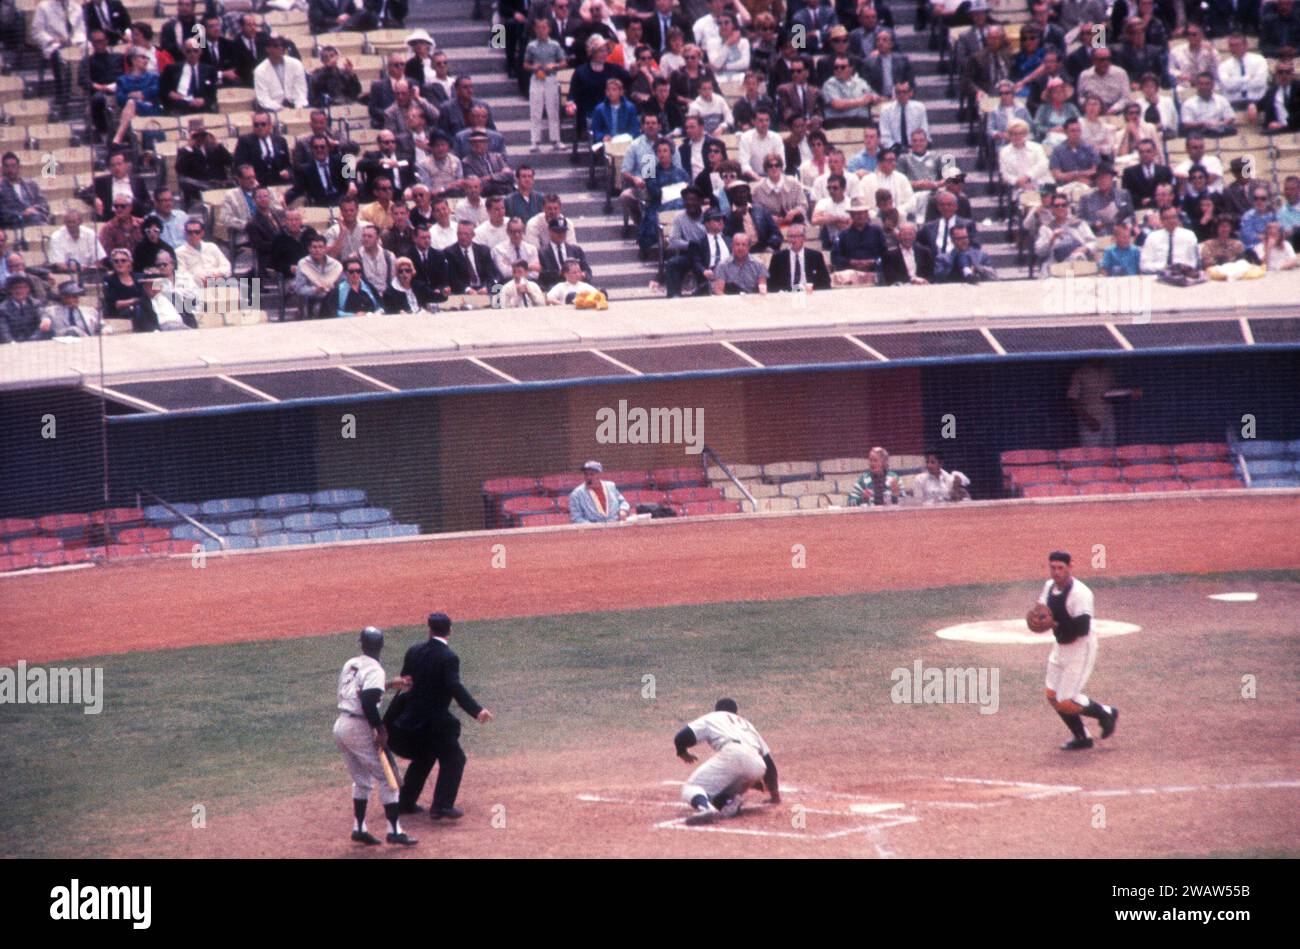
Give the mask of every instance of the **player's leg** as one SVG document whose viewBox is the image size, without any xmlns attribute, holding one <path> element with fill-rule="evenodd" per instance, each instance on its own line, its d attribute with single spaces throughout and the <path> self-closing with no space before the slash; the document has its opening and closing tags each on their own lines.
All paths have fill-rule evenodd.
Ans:
<svg viewBox="0 0 1300 949">
<path fill-rule="evenodd" d="M 358 750 L 359 757 L 363 757 L 368 770 L 371 783 L 379 788 L 379 795 L 388 825 L 387 843 L 413 847 L 419 840 L 404 832 L 400 824 L 400 792 L 389 787 L 380 757 L 381 753 L 374 743 L 371 733 L 364 747 Z"/>
<path fill-rule="evenodd" d="M 696 810 L 693 819 L 710 820 L 717 816 L 719 810 L 712 802 L 716 797 L 725 792 L 735 779 L 725 755 L 721 753 L 715 753 L 695 769 L 682 787 L 682 799 Z"/>
<path fill-rule="evenodd" d="M 755 782 L 760 781 L 766 772 L 766 766 L 760 756 L 751 749 L 743 749 L 742 753 L 736 755 L 735 768 L 737 775 L 729 786 L 723 792 L 712 799 L 714 805 L 724 817 L 732 817 L 739 813 L 742 798 L 746 792 L 754 786 Z"/>
<path fill-rule="evenodd" d="M 1086 659 L 1075 682 L 1064 683 L 1065 687 L 1073 690 L 1070 699 L 1071 705 L 1077 710 L 1077 714 L 1096 719 L 1101 727 L 1101 735 L 1103 739 L 1110 737 L 1116 726 L 1118 715 L 1117 709 L 1098 702 L 1090 698 L 1082 691 L 1088 680 L 1094 667 L 1099 648 L 1095 632 L 1086 637 L 1087 647 Z"/>
<path fill-rule="evenodd" d="M 1091 741 L 1081 717 L 1074 711 L 1060 702 L 1059 698 L 1062 694 L 1062 683 L 1071 657 L 1070 648 L 1073 644 L 1065 646 L 1057 642 L 1053 647 L 1048 663 L 1045 683 L 1047 700 L 1065 724 L 1073 737 L 1071 741 L 1061 746 L 1065 750 L 1076 750 L 1090 747 Z"/>
<path fill-rule="evenodd" d="M 438 774 L 435 785 L 430 816 L 434 819 L 458 819 L 464 813 L 456 808 L 455 804 L 467 759 L 459 743 L 458 732 L 436 736 L 433 753 L 438 763 Z"/>
<path fill-rule="evenodd" d="M 352 723 L 363 721 L 342 713 L 335 722 L 334 731 L 336 742 L 352 780 L 353 825 L 351 836 L 353 841 L 370 845 L 378 844 L 379 840 L 369 833 L 366 826 L 366 814 L 372 783 L 372 778 L 358 742 L 357 727 Z"/>
</svg>

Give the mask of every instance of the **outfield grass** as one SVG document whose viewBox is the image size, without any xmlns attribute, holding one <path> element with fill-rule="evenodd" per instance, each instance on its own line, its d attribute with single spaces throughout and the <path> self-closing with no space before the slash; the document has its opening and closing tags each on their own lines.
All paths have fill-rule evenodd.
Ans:
<svg viewBox="0 0 1300 949">
<path fill-rule="evenodd" d="M 471 755 L 489 756 L 553 750 L 630 735 L 670 734 L 686 718 L 711 705 L 721 691 L 744 694 L 745 684 L 760 679 L 767 689 L 757 721 L 836 715 L 835 710 L 888 704 L 889 672 L 906 646 L 916 655 L 937 625 L 988 615 L 989 603 L 1008 596 L 1027 603 L 1038 584 L 1022 583 L 863 595 L 580 614 L 457 624 L 454 639 L 466 684 L 500 719 L 487 729 L 467 728 L 464 741 Z M 69 664 L 104 667 L 104 711 L 95 717 L 61 706 L 0 705 L 0 771 L 7 779 L 0 810 L 0 855 L 45 853 L 41 832 L 53 821 L 93 856 L 111 828 L 138 827 L 146 815 L 174 814 L 186 820 L 194 803 L 228 811 L 314 788 L 342 771 L 330 732 L 338 670 L 356 652 L 355 631 L 320 637 L 200 647 L 83 659 Z M 427 635 L 422 627 L 388 629 L 384 666 L 395 675 L 406 647 Z M 1175 579 L 1090 580 L 1095 590 L 1181 582 Z M 1010 679 L 1004 669 L 1003 688 L 1037 688 L 1039 670 Z M 1236 576 L 1240 579 L 1300 582 L 1300 571 Z M 654 676 L 655 702 L 642 697 L 647 675 Z"/>
</svg>

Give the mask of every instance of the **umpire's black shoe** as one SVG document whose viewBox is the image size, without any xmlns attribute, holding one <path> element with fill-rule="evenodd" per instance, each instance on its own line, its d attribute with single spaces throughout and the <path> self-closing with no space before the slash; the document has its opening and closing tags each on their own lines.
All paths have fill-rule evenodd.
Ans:
<svg viewBox="0 0 1300 949">
<path fill-rule="evenodd" d="M 424 813 L 424 807 L 416 803 L 411 803 L 409 804 L 399 804 L 399 814 L 406 815 Z"/>
<path fill-rule="evenodd" d="M 378 845 L 382 842 L 367 831 L 353 831 L 351 836 L 352 841 L 368 845 Z"/>
<path fill-rule="evenodd" d="M 1108 739 L 1114 732 L 1117 724 L 1118 714 L 1118 708 L 1112 707 L 1110 713 L 1102 723 L 1101 728 L 1101 739 Z"/>
<path fill-rule="evenodd" d="M 455 807 L 446 807 L 444 808 L 433 808 L 430 813 L 431 820 L 457 820 L 464 816 L 464 811 Z"/>
<path fill-rule="evenodd" d="M 1061 745 L 1059 749 L 1068 751 L 1090 749 L 1094 744 L 1093 739 L 1086 737 L 1075 738 Z"/>
<path fill-rule="evenodd" d="M 390 844 L 396 844 L 404 846 L 413 846 L 418 844 L 418 839 L 410 836 L 404 832 L 401 833 L 389 833 L 386 841 Z"/>
</svg>

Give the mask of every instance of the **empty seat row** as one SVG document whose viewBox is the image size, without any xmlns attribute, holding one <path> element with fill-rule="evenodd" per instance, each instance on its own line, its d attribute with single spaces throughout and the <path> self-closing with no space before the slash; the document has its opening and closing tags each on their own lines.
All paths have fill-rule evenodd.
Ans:
<svg viewBox="0 0 1300 949">
<path fill-rule="evenodd" d="M 1085 467 L 1201 461 L 1228 460 L 1232 455 L 1227 443 L 1191 442 L 1173 445 L 1137 444 L 1114 447 L 1081 447 L 1062 449 L 1025 449 L 1002 452 L 1001 459 L 1003 468 L 1058 465 L 1068 467 Z"/>
</svg>

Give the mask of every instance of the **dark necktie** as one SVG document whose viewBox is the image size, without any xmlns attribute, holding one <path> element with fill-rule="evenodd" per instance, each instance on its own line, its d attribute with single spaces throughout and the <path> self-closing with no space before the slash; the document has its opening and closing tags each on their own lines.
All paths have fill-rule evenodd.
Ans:
<svg viewBox="0 0 1300 949">
<path fill-rule="evenodd" d="M 85 321 L 79 308 L 73 307 L 70 308 L 71 324 L 75 327 L 79 327 L 89 335 L 88 326 Z"/>
<path fill-rule="evenodd" d="M 463 253 L 468 266 L 471 278 L 470 282 L 471 286 L 478 286 L 479 282 L 479 277 L 474 262 L 472 250 L 472 246 L 463 248 Z"/>
<path fill-rule="evenodd" d="M 199 86 L 197 72 L 196 68 L 192 66 L 186 66 L 189 79 L 188 96 L 192 98 L 197 97 L 198 88 Z"/>
<path fill-rule="evenodd" d="M 909 143 L 907 123 L 906 108 L 906 104 L 902 104 L 899 111 L 900 117 L 900 144 L 906 147 Z"/>
<path fill-rule="evenodd" d="M 520 291 L 522 299 L 522 303 L 524 307 L 529 307 L 532 305 L 530 297 L 526 287 Z"/>
<path fill-rule="evenodd" d="M 940 228 L 942 232 L 942 239 L 940 245 L 940 253 L 946 253 L 948 249 L 949 229 L 949 224 L 947 220 L 940 218 Z"/>
<path fill-rule="evenodd" d="M 1168 232 L 1168 241 L 1167 266 L 1173 265 L 1174 260 L 1174 232 Z"/>
<path fill-rule="evenodd" d="M 660 16 L 661 25 L 660 33 L 661 35 L 660 54 L 668 48 L 668 33 L 671 27 L 669 16 Z"/>
<path fill-rule="evenodd" d="M 794 277 L 793 284 L 794 288 L 800 287 L 803 282 L 803 274 L 801 262 L 802 256 L 802 251 L 791 251 L 794 258 Z"/>
<path fill-rule="evenodd" d="M 721 250 L 718 236 L 714 234 L 712 238 L 713 246 L 713 252 L 712 263 L 710 269 L 716 270 L 720 262 Z"/>
<path fill-rule="evenodd" d="M 324 162 L 320 162 L 318 166 L 321 179 L 325 191 L 327 194 L 331 191 L 329 177 L 326 165 Z"/>
<path fill-rule="evenodd" d="M 254 39 L 246 37 L 245 40 L 246 45 L 253 57 L 256 58 L 256 45 Z"/>
</svg>

